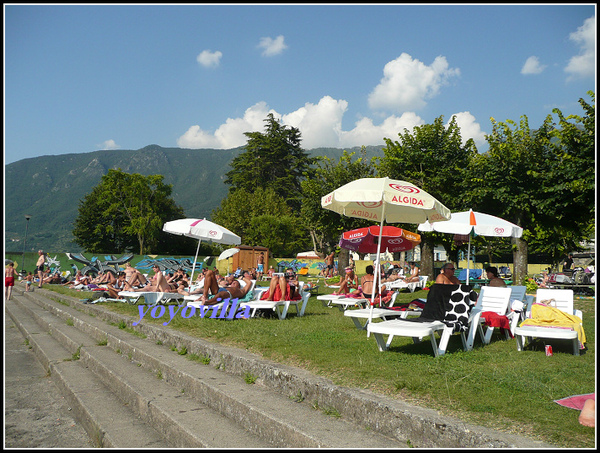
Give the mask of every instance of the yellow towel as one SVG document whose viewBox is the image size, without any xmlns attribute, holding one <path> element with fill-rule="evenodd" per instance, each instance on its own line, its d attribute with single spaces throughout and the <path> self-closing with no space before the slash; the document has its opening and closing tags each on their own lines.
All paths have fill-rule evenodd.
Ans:
<svg viewBox="0 0 600 453">
<path fill-rule="evenodd" d="M 582 348 L 586 340 L 581 318 L 577 316 L 564 312 L 557 308 L 537 303 L 532 305 L 531 316 L 532 317 L 525 320 L 521 323 L 521 326 L 565 327 L 571 328 L 577 332 L 579 341 Z"/>
</svg>

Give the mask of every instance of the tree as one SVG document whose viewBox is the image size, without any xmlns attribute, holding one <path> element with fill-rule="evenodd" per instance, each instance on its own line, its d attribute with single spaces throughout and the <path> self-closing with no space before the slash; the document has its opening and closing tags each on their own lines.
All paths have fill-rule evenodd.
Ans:
<svg viewBox="0 0 600 453">
<path fill-rule="evenodd" d="M 292 211 L 283 198 L 276 193 L 272 188 L 263 189 L 258 187 L 255 191 L 248 192 L 242 188 L 231 192 L 227 197 L 222 200 L 219 208 L 213 210 L 211 217 L 213 221 L 229 229 L 241 237 L 244 244 L 249 245 L 259 245 L 264 246 L 261 242 L 261 238 L 251 233 L 252 229 L 252 219 L 259 216 L 266 215 L 271 215 L 277 217 L 292 216 Z"/>
<path fill-rule="evenodd" d="M 565 253 L 577 248 L 580 241 L 588 236 L 593 227 L 595 186 L 594 173 L 594 126 L 595 122 L 594 107 L 580 100 L 587 117 L 571 116 L 566 119 L 558 109 L 554 110 L 560 121 L 560 128 L 556 128 L 549 114 L 538 130 L 530 130 L 526 115 L 522 117 L 518 125 L 509 119 L 504 123 L 497 123 L 492 117 L 493 131 L 487 138 L 490 147 L 489 151 L 473 160 L 467 185 L 472 189 L 467 193 L 474 205 L 485 207 L 485 212 L 504 218 L 524 228 L 523 238 L 512 238 L 516 280 L 520 280 L 527 275 L 528 253 L 532 251 L 549 253 L 556 264 Z"/>
<path fill-rule="evenodd" d="M 226 175 L 225 183 L 231 185 L 230 194 L 240 189 L 252 194 L 258 188 L 266 189 L 270 188 L 283 198 L 290 207 L 297 210 L 300 208 L 300 181 L 306 177 L 315 160 L 302 150 L 300 132 L 297 128 L 282 126 L 270 113 L 266 120 L 265 133 L 257 132 L 248 132 L 244 134 L 249 138 L 244 151 L 230 162 L 232 168 Z"/>
<path fill-rule="evenodd" d="M 341 186 L 356 179 L 373 177 L 375 173 L 375 157 L 369 163 L 366 159 L 366 152 L 364 146 L 361 150 L 361 156 L 353 162 L 354 153 L 349 154 L 345 150 L 337 163 L 328 158 L 320 158 L 313 177 L 302 181 L 302 193 L 303 199 L 300 216 L 311 237 L 314 251 L 326 253 L 334 249 L 337 245 L 342 232 L 363 226 L 371 225 L 368 221 L 343 216 L 321 207 L 321 198 Z M 348 264 L 342 261 L 339 265 L 343 266 Z"/>
<path fill-rule="evenodd" d="M 412 133 L 406 129 L 398 134 L 399 140 L 395 142 L 388 138 L 384 139 L 387 145 L 384 149 L 384 156 L 378 168 L 380 175 L 410 182 L 421 188 L 437 199 L 452 211 L 464 210 L 466 205 L 464 199 L 465 185 L 461 184 L 465 180 L 470 160 L 478 153 L 472 138 L 464 142 L 454 116 L 446 127 L 443 123 L 443 116 L 439 116 L 433 123 L 414 127 Z M 433 275 L 433 252 L 435 244 L 445 238 L 437 233 L 422 234 L 421 251 L 421 267 L 423 274 Z M 416 226 L 412 225 L 413 232 Z"/>
<path fill-rule="evenodd" d="M 129 174 L 119 170 L 110 169 L 102 178 L 100 183 L 79 203 L 79 214 L 74 223 L 73 233 L 76 243 L 89 252 L 97 253 L 116 250 L 131 251 L 137 243 L 139 254 L 158 252 L 157 247 L 163 224 L 167 221 L 185 216 L 183 210 L 170 198 L 172 187 L 163 183 L 163 175 L 144 176 L 139 174 Z"/>
</svg>

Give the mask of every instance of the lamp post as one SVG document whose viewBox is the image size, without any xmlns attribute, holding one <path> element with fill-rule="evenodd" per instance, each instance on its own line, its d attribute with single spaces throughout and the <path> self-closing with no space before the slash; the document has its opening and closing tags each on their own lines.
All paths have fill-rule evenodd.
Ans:
<svg viewBox="0 0 600 453">
<path fill-rule="evenodd" d="M 30 215 L 25 215 L 26 223 L 26 229 L 25 236 L 23 244 L 23 266 L 22 271 L 25 271 L 25 258 L 26 242 L 27 238 L 28 228 L 29 221 L 31 217 Z"/>
</svg>

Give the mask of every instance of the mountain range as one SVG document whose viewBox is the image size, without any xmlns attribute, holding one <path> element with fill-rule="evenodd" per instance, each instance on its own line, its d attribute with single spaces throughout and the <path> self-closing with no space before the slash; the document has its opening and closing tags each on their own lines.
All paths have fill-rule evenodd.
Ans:
<svg viewBox="0 0 600 453">
<path fill-rule="evenodd" d="M 40 156 L 21 160 L 5 166 L 5 251 L 22 252 L 26 233 L 25 251 L 44 250 L 50 252 L 82 252 L 81 248 L 74 243 L 71 231 L 78 212 L 79 202 L 96 186 L 109 169 L 120 169 L 125 172 L 145 175 L 160 174 L 164 176 L 164 182 L 173 186 L 172 199 L 184 209 L 187 217 L 208 219 L 227 194 L 229 186 L 224 183 L 225 175 L 231 169 L 230 162 L 245 148 L 223 149 L 194 149 L 166 148 L 156 145 L 150 145 L 137 150 L 104 150 L 85 153 Z M 327 156 L 337 162 L 344 150 L 336 148 L 316 148 L 306 152 L 312 156 Z M 383 145 L 365 147 L 367 158 L 383 156 Z M 346 150 L 359 153 L 360 146 Z"/>
</svg>

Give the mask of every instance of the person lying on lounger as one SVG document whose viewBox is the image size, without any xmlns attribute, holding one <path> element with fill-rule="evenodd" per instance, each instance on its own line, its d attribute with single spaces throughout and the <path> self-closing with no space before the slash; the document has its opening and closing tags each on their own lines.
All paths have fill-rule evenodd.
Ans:
<svg viewBox="0 0 600 453">
<path fill-rule="evenodd" d="M 125 290 L 126 276 L 125 272 L 121 271 L 118 275 L 116 281 L 113 283 L 107 283 L 107 289 L 110 298 L 122 299 L 122 297 L 118 295 L 119 292 Z"/>
<path fill-rule="evenodd" d="M 147 286 L 140 288 L 133 288 L 127 283 L 125 285 L 128 291 L 143 292 L 177 292 L 177 288 L 175 288 L 169 285 L 166 278 L 160 269 L 158 265 L 154 265 L 153 268 L 155 275 L 151 284 Z"/>
<path fill-rule="evenodd" d="M 207 270 L 205 274 L 204 286 L 202 289 L 202 296 L 196 300 L 201 301 L 202 305 L 213 305 L 227 299 L 244 298 L 252 286 L 252 281 L 247 270 L 243 274 L 243 280 L 245 284 L 242 289 L 240 282 L 236 280 L 234 280 L 226 287 L 219 286 L 216 276 L 212 270 Z"/>
</svg>

